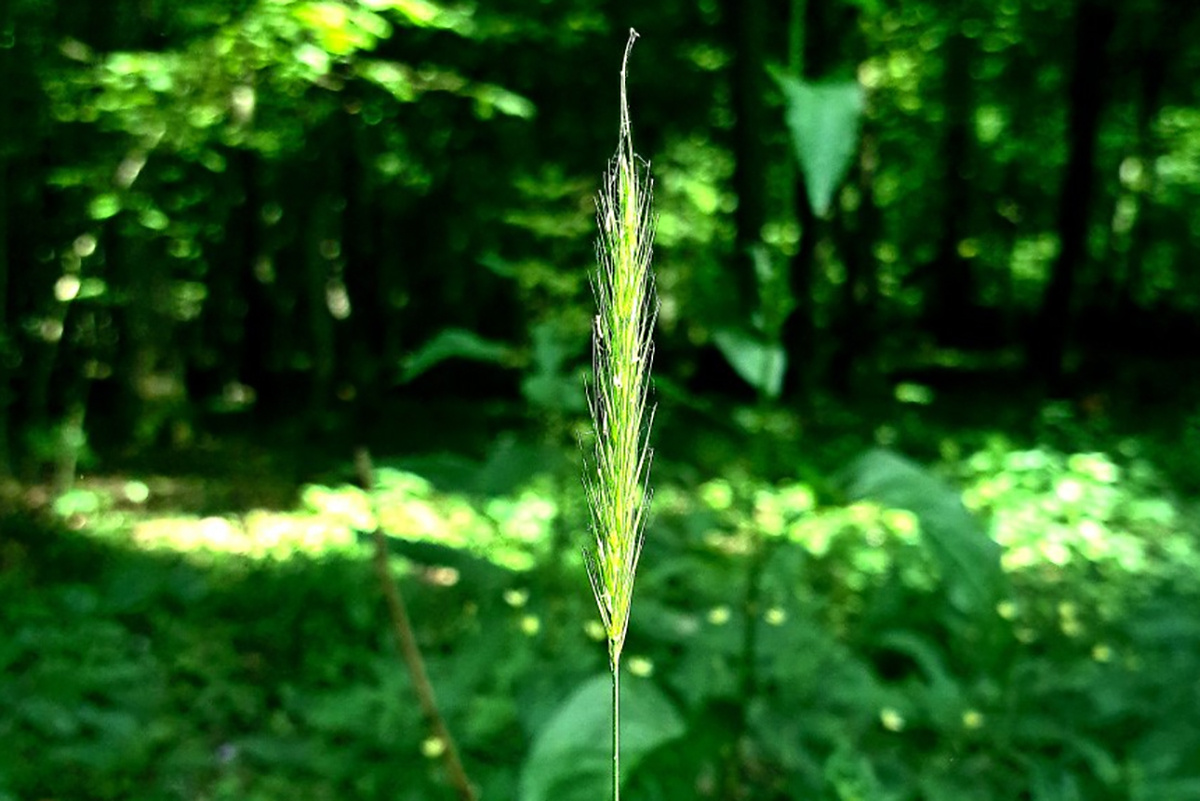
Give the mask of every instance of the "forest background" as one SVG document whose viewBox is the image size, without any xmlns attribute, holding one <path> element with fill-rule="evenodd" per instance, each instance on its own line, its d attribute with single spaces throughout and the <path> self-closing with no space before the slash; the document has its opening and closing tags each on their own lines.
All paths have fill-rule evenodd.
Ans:
<svg viewBox="0 0 1200 801">
<path fill-rule="evenodd" d="M 1024 0 L 892 3 L 879 0 L 432 3 L 426 0 L 10 1 L 0 6 L 0 445 L 5 528 L 0 533 L 2 643 L 0 797 L 299 798 L 441 798 L 440 747 L 423 729 L 365 572 L 359 533 L 385 528 L 467 770 L 488 795 L 531 798 L 593 793 L 604 779 L 585 758 L 597 738 L 554 725 L 602 669 L 578 549 L 586 539 L 576 440 L 585 433 L 595 193 L 617 137 L 617 60 L 630 26 L 643 34 L 628 75 L 637 151 L 651 159 L 657 195 L 656 511 L 630 637 L 646 734 L 628 761 L 630 789 L 654 798 L 1195 798 L 1200 792 L 1200 739 L 1180 726 L 1200 712 L 1200 558 L 1200 8 L 1164 0 Z M 372 447 L 382 471 L 373 494 L 350 487 L 354 446 Z"/>
</svg>

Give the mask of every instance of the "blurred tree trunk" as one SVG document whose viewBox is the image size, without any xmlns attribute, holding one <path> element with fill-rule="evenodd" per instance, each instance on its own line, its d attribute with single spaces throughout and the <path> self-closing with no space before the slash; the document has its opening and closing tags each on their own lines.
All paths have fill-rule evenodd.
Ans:
<svg viewBox="0 0 1200 801">
<path fill-rule="evenodd" d="M 381 257 L 376 246 L 376 228 L 372 211 L 377 204 L 369 169 L 358 156 L 367 149 L 356 134 L 360 129 L 356 117 L 344 113 L 338 120 L 342 159 L 340 175 L 345 202 L 343 234 L 344 283 L 349 300 L 350 314 L 344 323 L 348 333 L 344 341 L 347 378 L 353 388 L 356 425 L 367 430 L 375 422 L 380 396 L 380 374 L 379 346 L 383 338 L 381 312 L 386 302 L 380 282 Z"/>
<path fill-rule="evenodd" d="M 329 312 L 327 300 L 330 278 L 330 266 L 322 250 L 323 243 L 327 241 L 324 228 L 329 224 L 331 198 L 320 194 L 308 209 L 309 216 L 304 243 L 304 300 L 307 311 L 308 354 L 311 367 L 310 377 L 309 422 L 316 423 L 321 420 L 331 398 L 335 352 L 333 320 Z"/>
<path fill-rule="evenodd" d="M 263 257 L 256 265 L 255 278 L 261 285 L 263 298 L 273 313 L 263 325 L 265 375 L 259 391 L 268 394 L 271 406 L 296 411 L 303 407 L 310 389 L 308 376 L 299 375 L 307 353 L 308 327 L 302 313 L 307 283 L 306 261 L 309 238 L 307 232 L 316 189 L 313 185 L 318 172 L 311 161 L 300 156 L 270 165 L 265 163 L 263 189 L 264 202 Z"/>
<path fill-rule="evenodd" d="M 243 190 L 241 210 L 233 215 L 240 252 L 235 255 L 239 267 L 237 292 L 242 313 L 237 379 L 261 394 L 269 378 L 270 366 L 269 345 L 276 318 L 268 290 L 274 279 L 272 256 L 265 246 L 263 233 L 264 219 L 263 177 L 259 154 L 245 148 L 236 154 L 237 170 Z"/>
<path fill-rule="evenodd" d="M 821 236 L 822 223 L 814 213 L 806 192 L 802 171 L 797 168 L 797 203 L 796 212 L 800 235 L 797 251 L 789 266 L 789 282 L 795 305 L 784 326 L 785 345 L 788 356 L 788 374 L 787 385 L 790 393 L 803 398 L 810 397 L 819 372 L 816 366 L 817 346 L 817 305 L 815 295 L 817 244 Z"/>
<path fill-rule="evenodd" d="M 973 193 L 971 189 L 969 160 L 973 112 L 971 74 L 974 56 L 971 40 L 964 33 L 965 16 L 960 10 L 952 13 L 951 29 L 946 40 L 943 83 L 943 101 L 945 109 L 945 135 L 942 146 L 942 193 L 941 234 L 933 264 L 931 295 L 927 300 L 926 311 L 929 328 L 939 344 L 954 346 L 970 342 L 976 291 L 971 261 L 962 254 L 961 244 L 970 225 Z"/>
<path fill-rule="evenodd" d="M 790 394 L 803 399 L 811 398 L 814 390 L 826 374 L 825 363 L 831 349 L 818 347 L 819 315 L 817 292 L 817 276 L 822 270 L 820 255 L 831 251 L 819 246 L 831 236 L 829 221 L 818 217 L 812 209 L 802 168 L 795 165 L 795 181 L 796 215 L 801 237 L 789 267 L 789 279 L 795 306 L 784 326 L 784 338 L 788 356 L 787 386 Z M 847 34 L 852 17 L 835 18 L 835 14 L 846 14 L 848 9 L 833 9 L 818 0 L 792 3 L 790 24 L 802 32 L 791 48 L 801 53 L 802 77 L 809 82 L 828 78 L 840 64 L 852 62 L 846 51 L 852 44 Z M 831 215 L 840 213 L 835 202 Z"/>
<path fill-rule="evenodd" d="M 22 318 L 36 324 L 22 335 L 21 357 L 23 370 L 22 405 L 28 429 L 42 433 L 52 424 L 51 385 L 61 339 L 61 326 L 64 322 L 65 308 L 54 296 L 54 285 L 59 276 L 59 259 L 62 255 L 61 243 L 53 238 L 52 227 L 62 219 L 61 210 L 52 191 L 44 185 L 39 185 L 27 196 L 28 204 L 22 210 L 22 216 L 26 221 L 21 232 L 24 241 L 19 256 L 42 269 L 28 270 L 11 288 L 21 296 L 17 306 L 23 311 Z M 39 170 L 44 168 L 51 158 L 44 150 L 46 143 L 32 140 L 29 148 L 30 160 L 38 166 L 22 173 L 22 183 L 35 182 L 41 183 Z"/>
<path fill-rule="evenodd" d="M 834 350 L 830 366 L 831 389 L 844 395 L 853 394 L 859 377 L 877 375 L 874 358 L 879 328 L 879 288 L 875 246 L 882 228 L 882 215 L 875 198 L 874 187 L 878 157 L 876 138 L 873 132 L 864 132 L 860 147 L 855 183 L 857 206 L 852 213 L 844 211 L 837 216 L 836 233 L 846 266 L 846 273 L 839 310 L 834 322 Z"/>
<path fill-rule="evenodd" d="M 37 379 L 49 364 L 42 327 L 29 325 L 42 316 L 54 279 L 47 265 L 46 233 L 53 217 L 52 191 L 41 176 L 51 160 L 46 103 L 42 102 L 36 71 L 53 50 L 51 29 L 58 5 L 48 1 L 37 14 L 14 3 L 0 2 L 0 36 L 12 38 L 0 51 L 0 211 L 0 423 L 0 438 L 5 470 L 19 470 L 34 425 L 46 423 L 48 387 L 37 396 Z"/>
<path fill-rule="evenodd" d="M 304 211 L 306 216 L 302 241 L 303 249 L 304 279 L 303 296 L 307 312 L 308 354 L 311 366 L 310 385 L 309 424 L 323 425 L 333 394 L 337 357 L 335 320 L 333 316 L 334 301 L 340 276 L 337 271 L 341 258 L 341 214 L 343 207 L 339 183 L 336 177 L 337 162 L 329 156 L 335 152 L 336 138 L 328 126 L 320 132 L 312 146 L 319 165 L 312 176 L 315 186 Z"/>
<path fill-rule="evenodd" d="M 799 235 L 797 250 L 789 265 L 789 285 L 795 306 L 783 325 L 784 344 L 788 355 L 786 385 L 790 394 L 803 400 L 810 398 L 815 373 L 814 364 L 816 329 L 816 311 L 814 293 L 814 283 L 817 234 L 817 219 L 808 196 L 803 170 L 792 155 L 790 162 L 794 186 L 792 192 Z M 790 65 L 801 77 L 808 78 L 827 66 L 827 55 L 817 39 L 825 33 L 818 0 L 793 0 L 790 7 Z"/>
<path fill-rule="evenodd" d="M 1028 337 L 1027 327 L 1030 321 L 1029 302 L 1021 298 L 1020 285 L 1013 265 L 1018 244 L 1027 227 L 1027 218 L 1032 212 L 1027 187 L 1029 180 L 1027 162 L 1011 155 L 1002 160 L 1002 174 L 997 197 L 988 199 L 989 219 L 998 243 L 993 263 L 1000 265 L 998 287 L 1001 306 L 1000 331 L 1004 347 L 1019 355 Z M 1013 59 L 1004 66 L 1003 80 L 1010 87 L 1032 86 L 1038 79 L 1038 74 L 1042 66 L 1027 59 Z M 1043 121 L 1033 114 L 1012 114 L 1005 135 L 1015 142 L 1029 141 L 1036 138 Z"/>
<path fill-rule="evenodd" d="M 377 202 L 370 209 L 378 235 L 377 261 L 380 272 L 380 293 L 377 301 L 382 307 L 383 318 L 379 350 L 382 368 L 381 379 L 394 380 L 398 366 L 405 352 L 405 325 L 409 300 L 409 274 L 405 267 L 406 257 L 402 230 L 397 223 L 401 216 L 401 205 L 398 191 L 393 188 L 379 191 Z M 387 390 L 388 386 L 380 386 L 381 391 Z"/>
<path fill-rule="evenodd" d="M 247 318 L 247 295 L 242 290 L 240 277 L 247 268 L 253 246 L 255 221 L 259 211 L 251 205 L 252 177 L 247 170 L 251 162 L 247 151 L 235 150 L 229 154 L 227 171 L 223 177 L 227 184 L 227 192 L 235 198 L 226 209 L 223 236 L 219 244 L 219 255 L 205 272 L 206 296 L 202 309 L 200 340 L 189 360 L 208 378 L 203 384 L 204 393 L 218 392 L 239 379 L 243 371 L 248 323 Z"/>
<path fill-rule="evenodd" d="M 123 382 L 123 401 L 119 406 L 123 418 L 122 433 L 130 433 L 136 445 L 154 445 L 166 431 L 174 444 L 181 444 L 188 433 L 175 425 L 182 423 L 188 402 L 184 372 L 184 360 L 176 332 L 177 327 L 173 309 L 173 278 L 168 260 L 147 246 L 147 240 L 125 235 L 117 218 L 105 224 L 106 256 L 118 286 L 124 289 L 127 299 L 120 317 L 120 361 L 115 372 Z"/>
<path fill-rule="evenodd" d="M 4 86 L 0 86 L 0 477 L 11 475 L 10 419 L 12 378 L 10 365 L 15 363 L 16 348 L 9 316 L 10 248 L 8 223 L 16 203 L 10 205 L 9 185 L 15 171 L 9 166 L 15 162 L 15 151 L 19 148 L 15 119 L 11 80 L 15 72 L 14 46 L 0 48 L 0 75 L 5 76 Z M 11 3 L 0 4 L 0 36 L 6 35 L 13 25 Z"/>
<path fill-rule="evenodd" d="M 0 477 L 9 475 L 11 471 L 11 448 L 9 439 L 12 377 L 10 366 L 14 360 L 16 345 L 11 330 L 8 309 L 10 272 L 8 222 L 11 212 L 9 204 L 9 159 L 6 153 L 0 153 Z M 0 100 L 0 121 L 9 119 L 8 103 Z M 0 56 L 0 74 L 8 74 L 6 60 Z M 6 130 L 0 136 L 0 142 L 9 142 Z"/>
<path fill-rule="evenodd" d="M 1123 262 L 1123 269 L 1117 279 L 1115 306 L 1118 317 L 1131 313 L 1137 306 L 1137 300 L 1144 283 L 1146 257 L 1155 238 L 1152 201 L 1157 189 L 1156 159 L 1159 154 L 1153 135 L 1153 122 L 1161 108 L 1167 73 L 1167 52 L 1175 49 L 1169 45 L 1178 33 L 1165 22 L 1169 17 L 1154 3 L 1144 17 L 1145 29 L 1139 59 L 1139 94 L 1136 101 L 1136 138 L 1133 155 L 1135 175 L 1122 176 L 1127 188 L 1130 207 L 1125 212 L 1132 216 Z"/>
<path fill-rule="evenodd" d="M 764 0 L 727 0 L 723 12 L 732 36 L 732 95 L 735 117 L 732 146 L 735 165 L 733 183 L 737 201 L 735 216 L 735 282 L 737 288 L 741 322 L 748 322 L 759 304 L 752 248 L 761 242 L 762 230 L 767 220 L 767 186 L 766 173 L 768 160 L 766 148 L 767 119 L 765 106 L 766 86 L 764 60 L 767 55 L 767 8 Z"/>
<path fill-rule="evenodd" d="M 1074 51 L 1069 101 L 1068 159 L 1059 201 L 1059 225 L 1060 249 L 1045 290 L 1027 355 L 1028 368 L 1053 392 L 1061 382 L 1072 316 L 1072 300 L 1081 267 L 1087 257 L 1087 230 L 1095 184 L 1095 153 L 1107 75 L 1107 46 L 1115 27 L 1115 13 L 1105 0 L 1079 0 L 1075 18 Z"/>
</svg>

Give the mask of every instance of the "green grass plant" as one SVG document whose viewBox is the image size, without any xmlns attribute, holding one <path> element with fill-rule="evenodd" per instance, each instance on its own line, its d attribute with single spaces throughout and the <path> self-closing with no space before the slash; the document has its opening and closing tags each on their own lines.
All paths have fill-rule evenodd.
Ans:
<svg viewBox="0 0 1200 801">
<path fill-rule="evenodd" d="M 637 156 L 633 148 L 626 87 L 626 73 L 630 52 L 638 34 L 631 29 L 622 64 L 619 148 L 605 176 L 596 208 L 600 232 L 597 244 L 598 268 L 593 283 L 598 309 L 593 328 L 593 383 L 590 400 L 595 435 L 594 472 L 585 477 L 595 545 L 587 554 L 588 571 L 606 635 L 612 679 L 612 769 L 613 799 L 620 799 L 620 661 L 629 621 L 636 569 L 642 545 L 649 500 L 648 474 L 651 460 L 648 438 L 653 414 L 648 402 L 652 348 L 651 335 L 657 309 L 650 265 L 655 224 L 652 214 L 652 185 L 648 163 Z"/>
</svg>

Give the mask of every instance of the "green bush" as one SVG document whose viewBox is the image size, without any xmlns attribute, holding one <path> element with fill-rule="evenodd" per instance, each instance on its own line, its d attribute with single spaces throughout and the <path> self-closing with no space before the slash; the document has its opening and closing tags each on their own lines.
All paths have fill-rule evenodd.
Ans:
<svg viewBox="0 0 1200 801">
<path fill-rule="evenodd" d="M 891 455 L 868 463 L 877 495 L 888 494 L 907 509 L 734 474 L 692 486 L 664 481 L 656 496 L 624 658 L 635 698 L 626 704 L 630 798 L 724 798 L 734 788 L 761 799 L 1191 799 L 1200 781 L 1195 676 L 1200 675 L 1200 587 L 1194 525 L 1159 475 L 1134 457 L 1019 449 L 997 442 L 931 472 Z M 37 529 L 9 540 L 0 572 L 0 798 L 444 798 L 437 742 L 429 738 L 390 642 L 360 533 L 377 522 L 360 490 L 313 486 L 303 493 L 303 510 L 212 518 L 160 517 L 105 501 L 62 509 L 74 531 Z M 537 475 L 501 494 L 454 491 L 408 472 L 383 473 L 375 498 L 443 712 L 485 797 L 525 798 L 594 785 L 608 742 L 557 723 L 603 680 L 607 658 L 578 552 L 554 547 L 555 531 L 580 525 L 581 510 L 560 501 L 552 480 Z M 1004 572 L 991 608 L 964 605 L 952 590 L 972 558 L 981 577 L 992 557 Z M 967 532 L 952 527 L 959 489 L 975 519 Z M 1002 548 L 968 550 L 989 531 Z"/>
</svg>

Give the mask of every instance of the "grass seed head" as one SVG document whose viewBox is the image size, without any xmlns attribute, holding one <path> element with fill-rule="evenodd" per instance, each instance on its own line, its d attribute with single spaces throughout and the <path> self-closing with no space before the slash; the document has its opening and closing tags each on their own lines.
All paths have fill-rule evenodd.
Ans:
<svg viewBox="0 0 1200 801">
<path fill-rule="evenodd" d="M 597 203 L 597 271 L 592 281 L 598 309 L 593 328 L 593 381 L 588 395 L 595 435 L 594 474 L 585 478 L 595 544 L 586 554 L 587 568 L 609 644 L 610 657 L 614 670 L 619 660 L 629 620 L 635 573 L 642 546 L 649 499 L 648 476 L 652 454 L 648 442 L 653 414 L 648 397 L 653 349 L 651 335 L 657 311 L 651 266 L 655 222 L 652 212 L 652 183 L 648 164 L 633 151 L 625 78 L 629 56 L 637 34 L 632 30 L 621 69 L 621 118 L 618 150 L 607 169 Z"/>
</svg>

